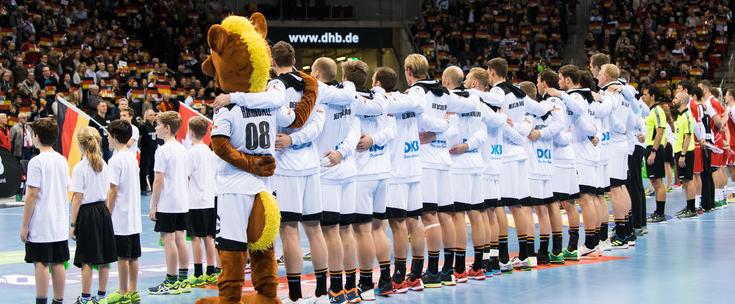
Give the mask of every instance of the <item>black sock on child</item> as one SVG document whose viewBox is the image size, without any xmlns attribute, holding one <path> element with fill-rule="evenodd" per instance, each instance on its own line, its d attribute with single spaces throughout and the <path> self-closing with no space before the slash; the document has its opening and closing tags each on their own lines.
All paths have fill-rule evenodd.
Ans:
<svg viewBox="0 0 735 304">
<path fill-rule="evenodd" d="M 206 274 L 208 275 L 212 275 L 216 271 L 216 267 L 214 266 L 207 266 L 206 270 Z"/>
<path fill-rule="evenodd" d="M 203 264 L 199 263 L 201 264 L 194 264 L 194 276 L 197 277 L 201 277 L 199 276 L 203 275 Z"/>
<path fill-rule="evenodd" d="M 36 298 L 36 304 L 47 304 L 48 299 L 46 298 Z"/>
<path fill-rule="evenodd" d="M 690 199 L 692 200 L 687 200 L 687 209 L 690 211 L 694 211 L 696 210 L 695 203 L 695 199 Z"/>
</svg>

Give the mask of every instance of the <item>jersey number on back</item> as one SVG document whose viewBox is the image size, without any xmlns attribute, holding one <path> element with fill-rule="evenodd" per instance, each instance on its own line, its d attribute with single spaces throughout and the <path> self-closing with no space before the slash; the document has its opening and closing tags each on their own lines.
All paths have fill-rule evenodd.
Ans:
<svg viewBox="0 0 735 304">
<path fill-rule="evenodd" d="M 264 149 L 270 149 L 270 137 L 269 133 L 270 125 L 268 122 L 262 121 L 257 125 L 257 127 L 255 123 L 248 123 L 246 126 L 246 148 L 250 150 L 254 150 L 259 148 Z"/>
</svg>

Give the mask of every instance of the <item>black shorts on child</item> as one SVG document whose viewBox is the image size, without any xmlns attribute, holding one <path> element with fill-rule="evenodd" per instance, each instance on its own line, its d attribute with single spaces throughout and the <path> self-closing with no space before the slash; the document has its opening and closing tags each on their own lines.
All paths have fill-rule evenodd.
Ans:
<svg viewBox="0 0 735 304">
<path fill-rule="evenodd" d="M 77 219 L 75 232 L 76 236 L 76 248 L 74 260 L 74 265 L 80 267 L 84 264 L 96 265 L 112 263 L 117 261 L 117 253 L 116 244 L 111 217 L 108 209 L 104 202 L 96 202 L 81 205 Z"/>
<path fill-rule="evenodd" d="M 214 237 L 216 232 L 216 213 L 215 208 L 209 208 L 205 209 L 190 209 L 188 213 L 187 220 L 187 236 L 192 237 L 205 237 L 210 236 Z"/>
<path fill-rule="evenodd" d="M 140 234 L 135 234 L 131 235 L 121 236 L 116 235 L 115 237 L 117 249 L 117 255 L 119 258 L 134 259 L 141 257 Z"/>
<path fill-rule="evenodd" d="M 154 227 L 154 231 L 156 232 L 173 233 L 177 231 L 182 231 L 186 230 L 187 226 L 187 213 L 170 213 L 156 212 L 156 222 Z"/>
<path fill-rule="evenodd" d="M 67 262 L 70 258 L 69 248 L 67 240 L 48 243 L 25 243 L 25 262 L 30 263 L 40 262 L 43 263 L 62 263 Z"/>
</svg>

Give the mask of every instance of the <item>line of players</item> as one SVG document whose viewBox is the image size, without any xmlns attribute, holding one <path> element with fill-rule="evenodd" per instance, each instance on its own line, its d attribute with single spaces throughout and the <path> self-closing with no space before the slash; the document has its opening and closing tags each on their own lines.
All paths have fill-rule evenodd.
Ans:
<svg viewBox="0 0 735 304">
<path fill-rule="evenodd" d="M 447 68 L 440 81 L 428 80 L 428 60 L 418 53 L 406 57 L 403 70 L 410 88 L 404 92 L 396 92 L 397 74 L 390 68 L 380 67 L 374 71 L 371 90 L 365 87 L 369 73 L 366 63 L 358 60 L 342 63 L 342 84 L 335 81 L 338 66 L 329 58 L 318 58 L 311 68 L 311 75 L 319 80 L 318 103 L 305 125 L 298 129 L 276 128 L 278 113 L 287 113 L 299 103 L 305 80 L 294 71 L 294 49 L 288 44 L 280 41 L 271 48 L 275 73 L 265 93 L 234 94 L 217 97 L 212 136 L 229 137 L 236 149 L 247 154 L 273 154 L 278 165 L 274 176 L 248 190 L 254 193 L 272 189 L 282 214 L 281 236 L 289 290 L 288 304 L 305 302 L 301 289 L 302 259 L 299 222 L 308 237 L 316 279 L 315 303 L 354 303 L 387 295 L 451 285 L 518 270 L 529 270 L 539 264 L 562 264 L 567 260 L 598 257 L 607 249 L 625 249 L 634 244 L 636 238 L 631 221 L 631 198 L 626 187 L 628 180 L 628 158 L 639 144 L 643 147 L 646 130 L 641 113 L 643 106 L 632 87 L 619 81 L 620 71 L 605 55 L 592 57 L 591 69 L 601 90 L 592 92 L 595 85 L 592 75 L 568 64 L 556 72 L 546 69 L 539 76 L 536 86 L 527 82 L 519 88 L 507 82 L 508 63 L 500 57 L 490 61 L 488 69 L 474 68 L 465 76 L 459 68 Z M 508 226 L 505 207 L 512 211 L 520 253 L 511 260 L 508 253 Z M 261 137 L 233 137 L 235 125 L 260 124 L 264 122 L 275 126 L 259 129 Z M 474 259 L 471 269 L 465 269 L 465 250 L 468 238 L 464 214 L 470 220 Z M 563 246 L 560 206 L 566 209 L 570 224 L 568 245 Z M 609 194 L 615 221 L 613 237 L 608 237 L 608 206 L 604 194 Z M 585 226 L 585 243 L 578 248 L 580 218 L 575 202 L 581 206 Z M 377 289 L 372 282 L 372 268 L 376 258 L 381 268 Z M 390 243 L 386 231 L 389 224 L 393 235 L 393 275 L 390 270 Z M 539 219 L 539 249 L 535 247 L 534 209 Z M 630 191 L 643 193 L 641 182 Z M 408 247 L 413 256 L 407 273 Z M 428 251 L 428 267 L 424 269 L 424 251 Z M 438 268 L 442 248 L 444 257 L 443 268 Z M 252 111 L 257 108 L 270 108 L 278 111 Z M 331 283 L 327 290 L 327 270 Z"/>
</svg>

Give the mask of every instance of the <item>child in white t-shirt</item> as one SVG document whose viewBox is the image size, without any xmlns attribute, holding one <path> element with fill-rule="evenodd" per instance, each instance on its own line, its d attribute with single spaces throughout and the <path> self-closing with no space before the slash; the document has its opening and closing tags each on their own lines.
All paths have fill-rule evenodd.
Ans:
<svg viewBox="0 0 735 304">
<path fill-rule="evenodd" d="M 37 120 L 32 124 L 34 145 L 40 149 L 40 154 L 31 159 L 28 164 L 27 175 L 27 187 L 20 239 L 25 243 L 25 262 L 34 264 L 35 270 L 36 303 L 47 303 L 49 275 L 49 267 L 51 273 L 53 288 L 53 303 L 63 303 L 65 272 L 64 263 L 69 260 L 68 235 L 65 231 L 69 225 L 69 205 L 67 199 L 67 188 L 70 184 L 68 163 L 65 158 L 53 150 L 53 146 L 56 142 L 59 132 L 59 127 L 56 121 L 50 118 L 42 118 Z"/>
<path fill-rule="evenodd" d="M 120 110 L 120 119 L 131 124 L 131 128 L 132 134 L 129 140 L 127 141 L 125 146 L 131 151 L 134 155 L 140 152 L 138 145 L 139 140 L 140 136 L 139 129 L 134 125 L 132 125 L 132 121 L 134 117 L 134 112 L 132 108 L 127 107 Z M 119 150 L 116 148 L 114 149 L 117 151 Z"/>
<path fill-rule="evenodd" d="M 117 260 L 117 254 L 112 221 L 109 210 L 105 203 L 109 186 L 109 180 L 107 172 L 107 166 L 103 158 L 101 147 L 102 138 L 95 128 L 88 126 L 80 129 L 77 134 L 77 138 L 83 157 L 73 168 L 69 192 L 73 193 L 72 200 L 70 237 L 76 241 L 76 248 L 74 260 L 74 265 L 81 268 L 82 284 L 82 295 L 77 299 L 77 303 L 97 302 L 92 297 L 91 292 L 93 273 L 92 266 L 97 266 L 99 273 L 99 282 L 97 298 L 105 298 L 109 269 L 109 264 Z"/>
<path fill-rule="evenodd" d="M 188 120 L 188 135 L 192 142 L 191 148 L 187 151 L 191 173 L 188 184 L 189 188 L 189 207 L 187 233 L 191 239 L 194 262 L 194 275 L 188 279 L 191 287 L 201 287 L 207 284 L 214 285 L 217 281 L 217 272 L 215 262 L 216 253 L 214 239 L 216 227 L 215 195 L 217 187 L 216 181 L 217 157 L 214 153 L 202 140 L 206 135 L 210 125 L 207 120 L 199 115 Z M 202 263 L 203 256 L 202 240 L 206 251 L 207 271 L 204 275 Z"/>
<path fill-rule="evenodd" d="M 108 303 L 138 303 L 140 298 L 137 288 L 138 259 L 141 255 L 140 236 L 142 229 L 139 185 L 138 164 L 135 153 L 128 148 L 127 144 L 131 138 L 133 125 L 126 121 L 122 119 L 112 121 L 108 126 L 108 142 L 117 152 L 108 162 L 109 187 L 107 205 L 111 213 L 115 237 L 118 261 L 119 283 L 118 291 L 109 295 L 106 299 Z M 120 116 L 126 115 L 128 108 L 123 108 Z"/>
<path fill-rule="evenodd" d="M 160 114 L 156 117 L 157 123 L 155 128 L 157 137 L 164 139 L 164 144 L 157 149 L 155 155 L 154 167 L 155 175 L 151 202 L 150 219 L 156 222 L 154 230 L 161 233 L 161 239 L 166 257 L 167 276 L 163 283 L 148 289 L 149 294 L 179 294 L 183 292 L 192 292 L 188 279 L 188 266 L 189 252 L 184 233 L 187 226 L 187 217 L 189 205 L 188 178 L 190 173 L 187 154 L 183 145 L 176 140 L 175 136 L 182 123 L 181 117 L 177 112 L 169 111 Z M 178 265 L 178 278 L 176 273 Z"/>
</svg>

